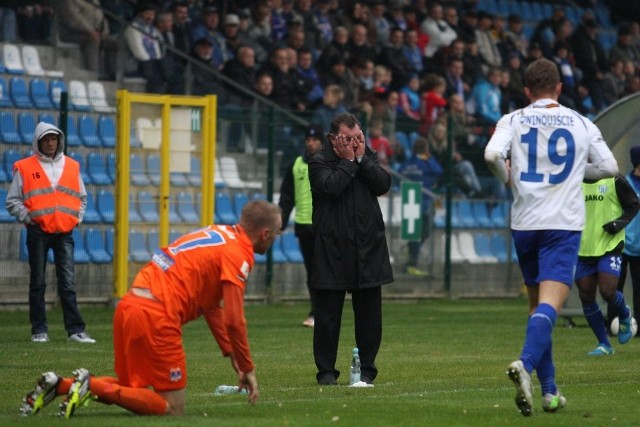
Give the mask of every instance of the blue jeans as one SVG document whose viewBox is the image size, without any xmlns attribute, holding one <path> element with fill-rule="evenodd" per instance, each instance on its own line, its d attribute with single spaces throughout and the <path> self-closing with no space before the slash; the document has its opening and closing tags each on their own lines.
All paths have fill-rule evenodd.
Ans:
<svg viewBox="0 0 640 427">
<path fill-rule="evenodd" d="M 54 254 L 58 291 L 63 311 L 64 325 L 68 335 L 83 332 L 85 328 L 85 324 L 80 314 L 77 306 L 74 279 L 74 241 L 71 232 L 54 234 L 44 232 L 39 225 L 32 224 L 27 227 L 27 245 L 30 269 L 29 300 L 29 314 L 32 334 L 48 332 L 48 327 L 46 317 L 45 292 L 46 288 L 45 277 L 48 250 L 52 249 Z"/>
</svg>

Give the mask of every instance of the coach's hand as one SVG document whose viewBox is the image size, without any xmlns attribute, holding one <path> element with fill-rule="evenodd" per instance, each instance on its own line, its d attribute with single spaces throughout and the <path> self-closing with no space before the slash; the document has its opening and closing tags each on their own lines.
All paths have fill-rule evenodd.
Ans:
<svg viewBox="0 0 640 427">
<path fill-rule="evenodd" d="M 257 381 L 256 377 L 255 370 L 253 370 L 247 373 L 240 373 L 240 388 L 245 389 L 249 392 L 248 402 L 254 406 L 257 401 L 259 394 Z"/>
</svg>

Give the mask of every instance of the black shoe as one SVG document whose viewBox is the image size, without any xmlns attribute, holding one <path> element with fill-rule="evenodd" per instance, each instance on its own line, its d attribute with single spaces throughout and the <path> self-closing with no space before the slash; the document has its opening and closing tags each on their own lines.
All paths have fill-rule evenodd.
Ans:
<svg viewBox="0 0 640 427">
<path fill-rule="evenodd" d="M 367 384 L 373 384 L 373 380 L 370 378 L 364 375 L 361 375 L 361 381 Z"/>
<path fill-rule="evenodd" d="M 332 375 L 326 375 L 318 379 L 318 384 L 321 385 L 337 385 L 337 381 L 335 377 Z"/>
</svg>

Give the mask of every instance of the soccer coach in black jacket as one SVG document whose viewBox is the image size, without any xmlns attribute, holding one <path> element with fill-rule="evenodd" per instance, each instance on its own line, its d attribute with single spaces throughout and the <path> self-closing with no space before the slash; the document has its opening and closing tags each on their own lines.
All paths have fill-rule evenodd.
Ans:
<svg viewBox="0 0 640 427">
<path fill-rule="evenodd" d="M 377 153 L 366 146 L 363 132 L 356 117 L 348 113 L 339 113 L 334 118 L 322 149 L 309 160 L 309 173 L 313 202 L 313 219 L 316 235 L 310 285 L 315 290 L 315 321 L 313 347 L 315 361 L 318 371 L 316 377 L 319 384 L 326 385 L 336 384 L 340 372 L 335 368 L 344 300 L 347 291 L 351 293 L 354 314 L 356 345 L 359 349 L 361 362 L 361 380 L 371 384 L 377 375 L 375 359 L 381 343 L 382 327 L 381 286 L 393 282 L 393 277 L 385 233 L 385 226 L 377 197 L 387 193 L 391 185 L 391 176 L 378 162 Z"/>
</svg>

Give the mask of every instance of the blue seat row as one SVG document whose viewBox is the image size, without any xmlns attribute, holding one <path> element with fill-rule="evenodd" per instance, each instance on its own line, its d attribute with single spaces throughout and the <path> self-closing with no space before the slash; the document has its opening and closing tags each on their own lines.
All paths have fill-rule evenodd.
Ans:
<svg viewBox="0 0 640 427">
<path fill-rule="evenodd" d="M 102 230 L 95 228 L 77 228 L 73 230 L 74 244 L 74 262 L 79 264 L 90 263 L 102 264 L 112 262 L 113 258 L 113 246 L 114 242 L 113 229 Z M 28 262 L 28 253 L 26 241 L 26 229 L 20 229 L 20 237 L 19 260 L 24 262 Z M 48 256 L 48 263 L 54 263 L 53 251 L 49 251 Z"/>
<path fill-rule="evenodd" d="M 67 116 L 67 123 L 66 146 L 73 147 L 83 145 L 87 147 L 96 147 L 115 148 L 116 126 L 114 116 L 110 115 L 100 115 L 96 118 L 88 114 L 82 114 L 76 120 L 71 116 Z M 30 112 L 23 111 L 17 113 L 16 118 L 10 111 L 1 111 L 0 116 L 0 141 L 6 144 L 19 145 L 31 145 L 37 122 L 42 121 L 58 126 L 58 122 L 51 113 L 45 112 L 35 115 Z"/>
<path fill-rule="evenodd" d="M 298 240 L 293 231 L 288 231 L 277 237 L 272 246 L 272 261 L 275 263 L 302 263 L 303 259 Z M 256 263 L 261 264 L 266 263 L 267 258 L 266 254 L 255 254 L 254 256 Z"/>
<path fill-rule="evenodd" d="M 510 202 L 506 201 L 488 203 L 487 201 L 462 199 L 453 201 L 452 205 L 451 224 L 453 228 L 504 228 L 508 226 L 509 222 Z M 435 214 L 434 225 L 437 228 L 445 228 L 445 220 L 444 211 Z"/>
</svg>

